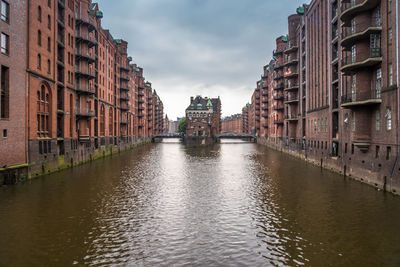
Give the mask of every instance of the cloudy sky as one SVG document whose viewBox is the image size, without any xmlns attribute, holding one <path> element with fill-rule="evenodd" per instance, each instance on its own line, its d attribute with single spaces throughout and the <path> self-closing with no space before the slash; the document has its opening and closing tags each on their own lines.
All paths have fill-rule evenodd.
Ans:
<svg viewBox="0 0 400 267">
<path fill-rule="evenodd" d="M 110 28 L 114 38 L 121 38 L 129 42 L 129 53 L 137 64 L 143 67 L 145 79 L 151 82 L 164 103 L 165 111 L 171 120 L 183 115 L 191 95 L 200 95 L 221 98 L 223 116 L 241 112 L 241 108 L 248 102 L 262 72 L 262 68 L 271 58 L 276 37 L 287 33 L 287 16 L 295 12 L 296 8 L 306 1 L 302 0 L 115 0 L 99 0 L 99 5 L 104 13 L 103 28 Z"/>
</svg>

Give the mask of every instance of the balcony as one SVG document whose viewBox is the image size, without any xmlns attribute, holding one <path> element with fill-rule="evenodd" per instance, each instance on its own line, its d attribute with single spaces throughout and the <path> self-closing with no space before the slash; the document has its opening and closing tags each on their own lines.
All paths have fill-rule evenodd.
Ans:
<svg viewBox="0 0 400 267">
<path fill-rule="evenodd" d="M 340 18 L 344 24 L 344 26 L 349 26 L 351 22 L 351 19 L 355 17 L 358 14 L 372 9 L 376 7 L 381 1 L 379 0 L 353 0 L 355 1 L 349 0 L 344 0 L 342 1 L 341 12 L 341 16 Z"/>
<path fill-rule="evenodd" d="M 284 84 L 282 83 L 277 84 L 274 88 L 274 90 L 283 90 L 284 88 Z"/>
<path fill-rule="evenodd" d="M 300 116 L 300 114 L 288 114 L 285 116 L 285 120 L 295 122 L 297 122 Z"/>
<path fill-rule="evenodd" d="M 273 99 L 276 100 L 283 100 L 284 98 L 284 96 L 282 95 L 277 95 L 273 96 Z"/>
<path fill-rule="evenodd" d="M 374 18 L 373 23 L 357 23 L 351 27 L 345 28 L 343 28 L 342 33 L 342 38 L 341 45 L 344 49 L 349 50 L 350 50 L 352 45 L 361 40 L 369 40 L 371 34 L 380 34 L 382 30 L 382 27 L 380 19 L 375 19 Z"/>
<path fill-rule="evenodd" d="M 264 111 L 268 111 L 269 109 L 269 107 L 267 106 L 263 106 L 262 109 Z"/>
<path fill-rule="evenodd" d="M 130 70 L 129 66 L 124 66 L 122 65 L 119 67 L 120 71 L 125 72 L 130 72 Z"/>
<path fill-rule="evenodd" d="M 341 107 L 348 108 L 356 108 L 364 106 L 368 106 L 377 105 L 382 103 L 380 90 L 367 90 L 369 91 L 361 92 L 356 92 L 343 95 L 342 96 Z"/>
<path fill-rule="evenodd" d="M 381 49 L 379 48 L 369 48 L 369 53 L 365 54 L 356 54 L 356 56 L 346 55 L 342 60 L 342 66 L 341 71 L 346 75 L 353 74 L 351 73 L 355 71 L 358 69 L 362 68 L 371 67 L 379 64 L 382 62 Z"/>
<path fill-rule="evenodd" d="M 263 128 L 269 128 L 269 125 L 265 123 L 262 124 Z"/>
<path fill-rule="evenodd" d="M 283 124 L 284 123 L 282 119 L 274 119 L 274 124 Z"/>
<path fill-rule="evenodd" d="M 298 77 L 298 73 L 297 70 L 293 70 L 293 71 L 291 70 L 289 70 L 284 73 L 284 77 L 287 79 L 289 79 L 293 78 Z"/>
<path fill-rule="evenodd" d="M 120 124 L 123 125 L 127 125 L 128 124 L 128 120 L 126 118 L 122 118 L 121 120 L 120 118 Z"/>
<path fill-rule="evenodd" d="M 87 18 L 79 17 L 80 16 L 76 17 L 75 16 L 76 26 L 84 25 L 88 27 L 89 31 L 91 31 L 96 30 L 97 26 L 96 27 L 96 22 Z"/>
<path fill-rule="evenodd" d="M 267 99 L 263 99 L 262 102 L 264 104 L 268 104 L 269 102 L 269 100 Z"/>
<path fill-rule="evenodd" d="M 82 85 L 84 86 L 77 85 L 75 88 L 76 92 L 82 94 L 87 94 L 91 95 L 95 94 L 95 88 L 87 85 Z"/>
<path fill-rule="evenodd" d="M 288 96 L 286 97 L 285 98 L 284 103 L 287 104 L 297 104 L 299 100 L 298 96 Z"/>
<path fill-rule="evenodd" d="M 123 111 L 128 111 L 129 109 L 129 105 L 127 103 L 123 102 L 122 104 L 121 102 L 120 109 Z"/>
<path fill-rule="evenodd" d="M 278 111 L 283 111 L 284 109 L 284 107 L 282 106 L 275 106 L 274 105 L 273 110 Z"/>
<path fill-rule="evenodd" d="M 120 86 L 120 91 L 129 91 L 129 86 L 121 83 Z"/>
<path fill-rule="evenodd" d="M 283 78 L 284 76 L 282 74 L 278 74 L 274 76 L 274 80 L 284 79 Z"/>
<path fill-rule="evenodd" d="M 264 118 L 268 118 L 268 114 L 267 113 L 263 113 L 262 116 Z"/>
<path fill-rule="evenodd" d="M 95 62 L 96 61 L 95 56 L 87 52 L 84 52 L 84 51 L 80 49 L 78 51 L 76 48 L 75 52 L 75 56 L 77 60 L 85 60 L 91 63 Z"/>
<path fill-rule="evenodd" d="M 82 33 L 77 33 L 75 37 L 77 43 L 82 42 L 87 43 L 89 48 L 90 48 L 97 45 L 97 40 L 93 37 L 87 34 L 86 36 Z"/>
<path fill-rule="evenodd" d="M 129 96 L 124 94 L 121 94 L 120 97 L 120 101 L 129 101 Z"/>
<path fill-rule="evenodd" d="M 120 80 L 125 81 L 129 81 L 130 79 L 129 75 L 123 74 L 121 72 L 120 79 Z"/>
<path fill-rule="evenodd" d="M 292 59 L 290 58 L 286 60 L 285 61 L 284 67 L 285 66 L 295 65 L 298 64 L 298 60 L 299 61 L 297 57 Z"/>
<path fill-rule="evenodd" d="M 76 116 L 80 118 L 88 118 L 95 117 L 95 112 L 92 110 L 79 110 L 75 111 Z"/>
<path fill-rule="evenodd" d="M 275 70 L 283 69 L 284 66 L 280 64 L 275 64 L 274 69 Z"/>
<path fill-rule="evenodd" d="M 284 54 L 283 53 L 283 51 L 275 50 L 273 50 L 273 56 L 276 56 Z"/>
<path fill-rule="evenodd" d="M 298 90 L 299 88 L 299 87 L 298 83 L 288 83 L 285 85 L 285 89 L 283 90 L 287 91 L 291 91 Z"/>
<path fill-rule="evenodd" d="M 285 54 L 289 54 L 298 50 L 298 46 L 296 42 L 290 41 L 289 41 L 286 46 L 284 52 Z"/>
<path fill-rule="evenodd" d="M 75 73 L 77 77 L 85 77 L 90 79 L 94 79 L 96 76 L 95 71 L 92 69 L 85 68 L 81 67 L 76 67 L 75 69 Z"/>
</svg>

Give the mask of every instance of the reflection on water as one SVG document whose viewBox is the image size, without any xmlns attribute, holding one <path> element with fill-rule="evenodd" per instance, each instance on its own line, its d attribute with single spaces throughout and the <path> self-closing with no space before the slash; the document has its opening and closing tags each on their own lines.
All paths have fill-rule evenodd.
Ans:
<svg viewBox="0 0 400 267">
<path fill-rule="evenodd" d="M 189 265 L 212 266 L 240 265 L 255 266 L 273 265 L 354 266 L 400 266 L 400 231 L 398 225 L 400 217 L 400 198 L 384 194 L 364 185 L 309 165 L 283 154 L 249 143 L 240 143 L 236 140 L 224 140 L 223 144 L 205 148 L 186 148 L 176 140 L 170 139 L 159 144 L 151 145 L 107 159 L 101 160 L 24 184 L 0 189 L 0 266 L 96 265 L 173 266 Z"/>
</svg>

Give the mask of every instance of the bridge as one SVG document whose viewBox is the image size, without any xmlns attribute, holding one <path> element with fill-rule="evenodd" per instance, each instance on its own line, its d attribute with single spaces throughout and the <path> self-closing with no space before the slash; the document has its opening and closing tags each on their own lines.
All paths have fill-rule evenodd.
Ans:
<svg viewBox="0 0 400 267">
<path fill-rule="evenodd" d="M 163 139 L 177 139 L 177 138 L 181 139 L 185 136 L 183 134 L 179 133 L 176 133 L 172 134 L 167 134 L 153 135 L 151 140 L 153 144 L 155 142 L 159 142 Z"/>
<path fill-rule="evenodd" d="M 222 139 L 238 139 L 248 141 L 255 143 L 256 143 L 257 139 L 255 135 L 247 134 L 219 134 L 221 135 L 216 135 L 215 137 L 218 143 Z"/>
</svg>

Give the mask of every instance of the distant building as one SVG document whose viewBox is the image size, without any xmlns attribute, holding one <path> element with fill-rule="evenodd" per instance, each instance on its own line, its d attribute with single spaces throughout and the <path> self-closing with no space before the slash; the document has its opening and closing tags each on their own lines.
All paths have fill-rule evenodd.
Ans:
<svg viewBox="0 0 400 267">
<path fill-rule="evenodd" d="M 177 121 L 169 121 L 168 128 L 168 134 L 172 134 L 177 133 L 178 129 L 179 122 Z"/>
<path fill-rule="evenodd" d="M 222 127 L 221 133 L 242 133 L 243 131 L 243 127 L 242 114 L 237 114 L 227 117 L 224 118 L 221 123 Z"/>
<path fill-rule="evenodd" d="M 191 97 L 190 105 L 186 110 L 186 117 L 187 123 L 186 132 L 186 136 L 199 136 L 212 137 L 221 132 L 221 102 L 219 98 L 215 98 L 213 99 L 205 97 L 198 96 L 195 98 Z"/>
</svg>

